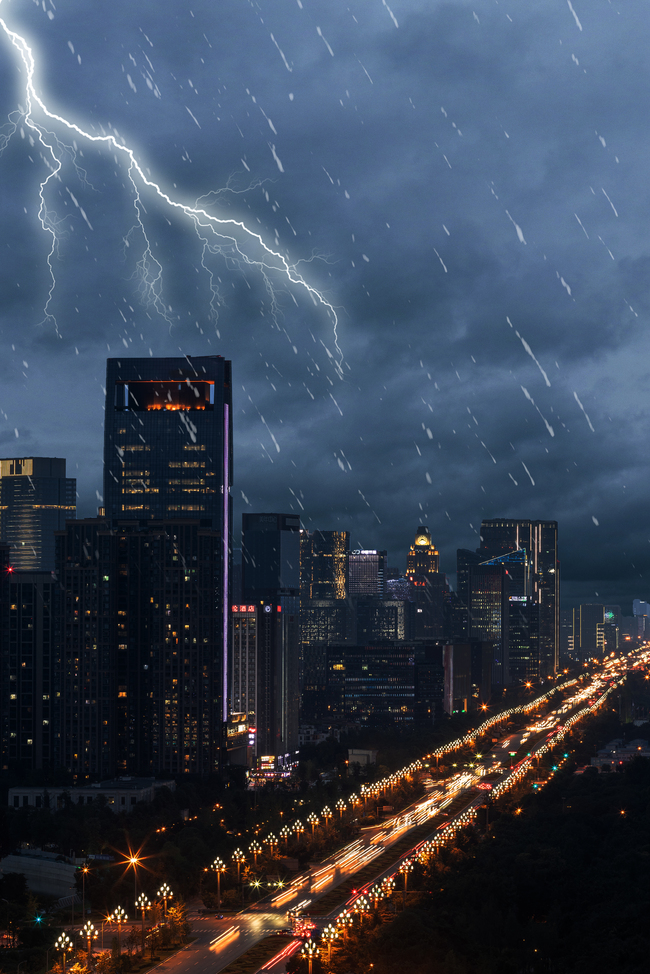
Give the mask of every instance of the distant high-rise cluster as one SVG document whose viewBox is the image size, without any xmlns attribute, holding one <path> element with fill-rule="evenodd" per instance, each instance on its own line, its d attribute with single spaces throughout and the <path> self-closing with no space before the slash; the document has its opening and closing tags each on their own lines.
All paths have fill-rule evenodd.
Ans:
<svg viewBox="0 0 650 974">
<path fill-rule="evenodd" d="M 232 525 L 232 364 L 219 356 L 108 360 L 107 364 L 103 504 L 95 518 L 76 520 L 76 480 L 67 477 L 65 459 L 35 457 L 0 459 L 0 725 L 3 772 L 61 771 L 80 783 L 119 776 L 205 774 L 219 771 L 227 762 L 244 764 L 254 776 L 289 775 L 297 760 L 301 723 L 408 725 L 483 706 L 510 684 L 532 683 L 555 675 L 561 662 L 612 652 L 621 641 L 650 635 L 650 604 L 635 600 L 633 625 L 625 624 L 618 606 L 589 605 L 561 614 L 557 522 L 502 518 L 482 521 L 478 549 L 458 549 L 456 590 L 450 586 L 428 526 L 418 525 L 403 571 L 390 567 L 386 550 L 351 547 L 349 530 L 305 530 L 297 513 L 244 513 L 240 540 Z"/>
</svg>

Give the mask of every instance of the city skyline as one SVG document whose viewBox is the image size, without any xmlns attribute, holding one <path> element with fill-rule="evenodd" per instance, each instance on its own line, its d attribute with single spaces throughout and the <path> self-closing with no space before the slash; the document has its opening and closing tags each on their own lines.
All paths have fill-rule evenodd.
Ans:
<svg viewBox="0 0 650 974">
<path fill-rule="evenodd" d="M 646 196 L 643 97 L 648 70 L 637 37 L 644 10 L 638 1 L 617 12 L 610 4 L 501 4 L 474 10 L 471 4 L 353 3 L 342 14 L 317 1 L 221 7 L 134 9 L 119 0 L 109 23 L 74 1 L 64 9 L 1 1 L 0 18 L 33 45 L 37 63 L 35 86 L 53 110 L 96 135 L 115 131 L 170 196 L 251 225 L 271 248 L 287 257 L 336 310 L 338 321 L 301 286 L 274 278 L 275 304 L 258 267 L 242 272 L 227 255 L 208 254 L 193 225 L 150 197 L 142 202 L 151 249 L 148 256 L 123 167 L 80 136 L 43 195 L 60 237 L 49 304 L 48 233 L 38 225 L 39 183 L 51 172 L 52 159 L 21 116 L 0 160 L 3 265 L 0 271 L 3 347 L 0 447 L 3 456 L 65 456 L 79 489 L 78 516 L 92 516 L 103 500 L 101 458 L 104 359 L 119 356 L 220 355 L 233 361 L 234 522 L 253 510 L 295 512 L 310 530 L 349 530 L 352 547 L 384 549 L 402 569 L 417 524 L 428 524 L 444 571 L 453 576 L 456 548 L 476 548 L 481 519 L 503 517 L 558 520 L 563 604 L 645 600 L 650 560 L 645 514 L 645 462 L 637 440 L 646 412 L 647 243 L 641 215 Z M 4 30 L 1 116 L 25 107 L 21 59 Z M 164 271 L 158 291 L 155 258 Z"/>
</svg>

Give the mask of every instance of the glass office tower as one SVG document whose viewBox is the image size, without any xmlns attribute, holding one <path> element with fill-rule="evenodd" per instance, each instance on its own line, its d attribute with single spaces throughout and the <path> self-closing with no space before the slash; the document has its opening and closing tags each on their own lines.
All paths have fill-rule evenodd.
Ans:
<svg viewBox="0 0 650 974">
<path fill-rule="evenodd" d="M 55 566 L 55 549 L 54 532 L 63 528 L 66 520 L 74 518 L 76 513 L 76 479 L 66 477 L 66 460 L 61 458 L 31 457 L 0 459 L 0 540 L 10 545 L 10 565 L 18 571 L 52 571 Z"/>
<path fill-rule="evenodd" d="M 104 464 L 104 501 L 108 519 L 162 519 L 188 516 L 210 521 L 206 526 L 220 529 L 230 519 L 223 503 L 229 492 L 222 491 L 222 484 L 232 485 L 232 392 L 231 363 L 220 356 L 182 357 L 175 358 L 109 359 L 107 365 Z"/>
</svg>

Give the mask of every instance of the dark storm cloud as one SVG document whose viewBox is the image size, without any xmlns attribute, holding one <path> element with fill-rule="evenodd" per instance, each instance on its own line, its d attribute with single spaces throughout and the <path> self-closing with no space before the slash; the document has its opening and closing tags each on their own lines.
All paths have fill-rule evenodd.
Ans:
<svg viewBox="0 0 650 974">
<path fill-rule="evenodd" d="M 3 451 L 65 455 L 79 481 L 80 513 L 92 513 L 101 493 L 102 391 L 106 355 L 222 354 L 234 360 L 236 505 L 240 509 L 293 509 L 312 527 L 349 527 L 354 543 L 388 548 L 391 562 L 400 564 L 419 520 L 430 524 L 447 572 L 455 569 L 455 547 L 476 546 L 481 518 L 503 515 L 558 518 L 565 594 L 571 599 L 647 597 L 650 550 L 647 508 L 648 338 L 647 14 L 639 0 L 618 9 L 604 0 L 568 5 L 564 0 L 487 3 L 360 0 L 343 5 L 304 0 L 112 3 L 109 15 L 85 1 L 0 0 L 0 16 L 36 45 L 40 88 L 56 110 L 98 134 L 117 130 L 174 200 L 201 203 L 218 216 L 241 219 L 289 258 L 337 309 L 340 368 L 331 318 L 304 291 L 273 276 L 275 299 L 257 270 L 235 265 L 231 248 L 207 255 L 190 222 L 143 192 L 143 216 L 151 252 L 136 221 L 126 170 L 114 154 L 77 140 L 77 173 L 69 155 L 44 195 L 60 240 L 52 261 L 56 282 L 47 316 L 49 235 L 40 228 L 38 186 L 53 160 L 19 128 L 0 159 L 0 322 L 3 342 L 0 434 Z M 19 60 L 3 38 L 0 83 L 4 116 L 24 105 Z M 143 258 L 155 282 L 158 260 L 164 275 L 152 292 L 142 286 Z"/>
</svg>

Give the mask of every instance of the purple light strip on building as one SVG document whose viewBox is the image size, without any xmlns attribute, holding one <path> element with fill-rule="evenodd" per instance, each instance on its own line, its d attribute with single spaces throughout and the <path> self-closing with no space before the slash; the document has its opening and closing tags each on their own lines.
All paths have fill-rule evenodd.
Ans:
<svg viewBox="0 0 650 974">
<path fill-rule="evenodd" d="M 223 482 L 222 553 L 223 568 L 222 575 L 222 717 L 225 724 L 228 718 L 228 658 L 229 646 L 228 642 L 229 620 L 229 493 L 230 467 L 229 430 L 229 405 L 224 403 L 224 438 L 223 461 Z"/>
</svg>

